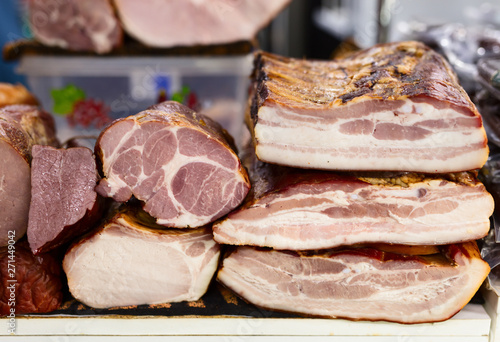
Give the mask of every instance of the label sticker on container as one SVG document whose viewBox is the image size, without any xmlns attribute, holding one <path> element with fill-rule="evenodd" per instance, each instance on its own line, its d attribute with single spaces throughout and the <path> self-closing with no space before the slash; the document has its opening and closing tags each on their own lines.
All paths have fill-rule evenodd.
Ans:
<svg viewBox="0 0 500 342">
<path fill-rule="evenodd" d="M 134 71 L 130 75 L 130 94 L 133 100 L 138 101 L 151 100 L 154 102 L 162 95 L 166 98 L 170 97 L 176 86 L 175 77 L 174 75 L 160 72 L 152 67 L 148 67 L 141 70 Z"/>
</svg>

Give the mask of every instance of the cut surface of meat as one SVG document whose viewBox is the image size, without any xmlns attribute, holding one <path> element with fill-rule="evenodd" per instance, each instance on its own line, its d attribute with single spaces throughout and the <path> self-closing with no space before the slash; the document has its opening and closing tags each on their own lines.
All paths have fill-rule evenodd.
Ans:
<svg viewBox="0 0 500 342">
<path fill-rule="evenodd" d="M 136 115 L 115 121 L 102 132 L 96 144 L 96 154 L 100 159 L 104 176 L 96 189 L 99 194 L 124 202 L 130 199 L 132 195 L 144 202 L 144 210 L 156 218 L 158 224 L 178 228 L 203 226 L 228 213 L 242 202 L 248 192 L 250 186 L 247 174 L 237 156 L 231 147 L 231 137 L 216 123 L 209 118 L 195 112 L 177 102 L 164 102 Z"/>
<path fill-rule="evenodd" d="M 91 51 L 99 53 L 107 53 L 122 43 L 122 29 L 109 0 L 28 0 L 28 14 L 30 26 L 37 41 L 45 45 L 59 47 L 65 49 L 79 51 Z"/>
<path fill-rule="evenodd" d="M 13 230 L 16 240 L 20 239 L 26 232 L 27 227 L 31 192 L 30 183 L 30 167 L 32 146 L 36 144 L 57 146 L 57 141 L 55 137 L 55 126 L 52 117 L 34 106 L 26 105 L 11 105 L 0 108 L 0 154 L 2 158 L 0 165 L 0 246 L 6 246 L 8 233 Z"/>
<path fill-rule="evenodd" d="M 0 293 L 0 316 L 9 316 L 11 313 L 11 308 L 15 310 L 14 315 L 51 312 L 59 308 L 63 299 L 61 261 L 57 259 L 53 254 L 48 253 L 38 256 L 32 254 L 27 242 L 24 240 L 14 244 L 14 248 L 0 247 L 0 280 L 1 284 Z"/>
<path fill-rule="evenodd" d="M 197 300 L 205 293 L 217 267 L 220 252 L 218 244 L 213 241 L 211 230 L 206 228 L 184 230 L 178 229 L 163 229 L 144 218 L 145 213 L 139 214 L 135 211 L 125 211 L 117 214 L 107 223 L 87 237 L 83 238 L 69 249 L 64 258 L 63 267 L 66 273 L 71 294 L 79 301 L 94 308 L 100 308 Z"/>
<path fill-rule="evenodd" d="M 153 47 L 164 47 L 221 44 L 254 39 L 259 30 L 269 23 L 277 14 L 291 2 L 290 0 L 240 0 L 236 1 L 218 0 L 144 0 L 140 2 L 133 0 L 114 0 L 119 16 L 126 31 L 132 36 L 144 44 Z"/>
<path fill-rule="evenodd" d="M 295 167 L 342 170 L 410 171 L 432 173 L 460 172 L 480 168 L 486 161 L 488 154 L 487 141 L 481 118 L 474 105 L 459 84 L 455 75 L 443 57 L 421 43 L 415 42 L 400 42 L 378 45 L 345 58 L 334 61 L 312 61 L 281 57 L 263 52 L 256 55 L 252 101 L 247 120 L 255 141 L 257 156 L 263 161 Z"/>
<path fill-rule="evenodd" d="M 31 199 L 27 235 L 31 250 L 36 254 L 55 248 L 86 232 L 92 228 L 102 216 L 104 208 L 103 202 L 94 189 L 97 185 L 98 175 L 95 160 L 91 150 L 84 147 L 77 147 L 66 149 L 58 149 L 48 146 L 35 145 L 32 149 L 31 188 Z"/>
<path fill-rule="evenodd" d="M 214 237 L 218 243 L 237 245 L 250 245 L 280 249 L 303 250 L 319 249 L 368 242 L 414 245 L 439 245 L 474 240 L 486 236 L 490 227 L 489 219 L 494 209 L 494 202 L 492 197 L 471 172 L 441 175 L 427 175 L 411 173 L 395 173 L 381 172 L 376 175 L 369 173 L 370 177 L 361 177 L 359 173 L 340 173 L 293 169 L 260 162 L 255 157 L 250 155 L 249 173 L 253 188 L 243 205 L 213 225 Z"/>
<path fill-rule="evenodd" d="M 479 288 L 489 272 L 489 265 L 481 259 L 475 242 L 442 246 L 440 254 L 421 256 L 414 256 L 385 252 L 368 248 L 331 250 L 314 253 L 266 250 L 249 247 L 239 247 L 225 258 L 218 274 L 217 280 L 254 305 L 275 310 L 299 313 L 304 315 L 359 320 L 383 320 L 404 323 L 436 322 L 448 319 L 466 305 Z"/>
</svg>

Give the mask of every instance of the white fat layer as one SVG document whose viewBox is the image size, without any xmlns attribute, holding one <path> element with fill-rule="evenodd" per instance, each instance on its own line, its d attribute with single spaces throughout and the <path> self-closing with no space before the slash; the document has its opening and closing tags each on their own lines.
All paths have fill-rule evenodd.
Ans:
<svg viewBox="0 0 500 342">
<path fill-rule="evenodd" d="M 94 308 L 148 304 L 197 300 L 204 294 L 217 267 L 219 252 L 212 254 L 215 243 L 209 234 L 192 238 L 186 234 L 175 237 L 149 233 L 142 235 L 122 233 L 110 233 L 106 230 L 70 250 L 65 257 L 63 264 L 67 276 L 70 291 L 76 299 Z M 194 243 L 202 243 L 206 251 L 195 257 L 186 254 L 186 250 Z M 210 260 L 205 260 L 207 256 L 211 256 Z"/>
<path fill-rule="evenodd" d="M 453 172 L 476 169 L 482 165 L 486 160 L 488 153 L 488 149 L 476 150 L 462 153 L 458 155 L 443 160 L 439 159 L 426 159 L 421 157 L 429 152 L 416 148 L 412 149 L 408 149 L 408 154 L 404 156 L 400 156 L 386 155 L 381 157 L 370 154 L 356 158 L 355 148 L 350 154 L 344 156 L 322 151 L 313 151 L 313 150 L 302 152 L 287 149 L 286 145 L 276 145 L 271 146 L 267 145 L 256 145 L 256 153 L 260 160 L 272 163 L 276 163 L 289 166 L 329 170 L 350 170 L 411 171 L 429 173 L 442 173 Z M 374 148 L 373 152 L 377 152 L 379 150 Z"/>
<path fill-rule="evenodd" d="M 428 136 L 415 140 L 380 140 L 375 138 L 372 131 L 366 134 L 357 134 L 341 133 L 340 125 L 358 120 L 368 120 L 376 124 L 385 123 L 398 124 L 409 127 L 424 121 L 438 119 L 448 122 L 465 117 L 450 108 L 440 110 L 427 103 L 414 103 L 407 99 L 405 104 L 397 110 L 397 116 L 391 111 L 382 111 L 368 114 L 360 118 L 340 119 L 332 124 L 319 119 L 308 122 L 303 120 L 305 116 L 286 109 L 264 106 L 259 109 L 258 120 L 254 130 L 257 143 L 256 150 L 260 160 L 294 166 L 326 169 L 387 170 L 408 170 L 424 172 L 446 172 L 466 170 L 478 168 L 485 162 L 488 152 L 486 148 L 464 153 L 442 160 L 432 152 L 436 147 L 445 151 L 449 148 L 465 147 L 486 141 L 483 128 L 424 128 L 432 132 Z M 376 151 L 392 149 L 408 149 L 408 154 L 398 156 L 394 153 L 387 153 L 382 157 L 376 155 Z M 356 152 L 357 148 L 363 149 L 370 146 L 373 153 Z M 284 120 L 280 113 L 287 115 L 291 119 Z M 288 149 L 292 146 L 300 150 Z"/>
<path fill-rule="evenodd" d="M 371 259 L 354 263 L 332 257 L 332 261 L 344 265 L 343 272 L 331 274 L 318 273 L 308 269 L 306 265 L 315 265 L 299 261 L 281 260 L 281 264 L 288 262 L 300 264 L 293 269 L 308 271 L 303 273 L 286 274 L 281 268 L 275 268 L 265 263 L 263 256 L 256 255 L 253 260 L 247 257 L 242 261 L 229 255 L 218 274 L 218 280 L 255 305 L 279 310 L 334 317 L 345 317 L 353 319 L 383 319 L 409 323 L 424 322 L 447 319 L 463 307 L 478 289 L 488 272 L 487 264 L 479 259 L 463 259 L 464 263 L 456 266 L 456 271 L 444 276 L 439 276 L 434 272 L 435 279 L 419 276 L 427 267 L 406 262 L 406 267 L 391 269 L 377 269 L 374 265 L 379 261 Z M 360 288 L 371 289 L 362 296 L 351 298 L 341 298 L 333 296 L 325 291 L 321 296 L 309 296 L 306 291 L 290 291 L 285 289 L 301 289 L 304 282 L 313 287 L 315 283 L 319 287 L 326 282 L 340 285 L 348 291 Z M 275 279 L 272 282 L 262 276 L 271 272 L 282 275 L 281 281 Z M 404 285 L 393 285 L 391 279 L 395 279 L 399 283 Z M 274 258 L 271 252 L 267 252 L 270 260 Z M 259 269 L 265 271 L 259 276 Z M 379 281 L 386 282 L 383 286 Z"/>
<path fill-rule="evenodd" d="M 283 195 L 274 199 L 272 203 L 257 203 L 244 211 L 231 214 L 228 218 L 214 225 L 214 237 L 217 242 L 228 244 L 264 246 L 280 249 L 317 249 L 364 242 L 380 242 L 415 245 L 428 244 L 444 244 L 480 238 L 487 234 L 489 227 L 489 218 L 493 211 L 494 205 L 491 195 L 486 192 L 465 192 L 461 194 L 459 190 L 453 190 L 461 186 L 451 182 L 438 187 L 439 180 L 433 180 L 426 184 L 422 183 L 409 188 L 391 187 L 383 187 L 368 196 L 362 196 L 361 192 L 367 190 L 359 189 L 349 193 L 337 190 L 314 195 L 314 199 L 324 199 L 321 204 L 291 207 L 282 204 L 288 201 L 306 204 L 312 195 L 298 193 L 290 196 Z M 349 205 L 363 206 L 374 205 L 380 208 L 388 208 L 376 217 L 361 216 L 351 217 L 332 217 L 327 215 L 327 210 L 333 208 L 349 208 Z M 400 213 L 391 211 L 390 206 L 407 207 L 413 208 L 411 212 L 404 216 Z M 255 214 L 251 219 L 248 215 L 252 210 L 271 210 L 279 208 L 270 215 Z M 426 195 L 421 198 L 417 196 L 422 189 L 426 189 Z M 416 210 L 423 211 L 419 215 L 411 216 Z M 436 212 L 436 206 L 443 209 Z"/>
<path fill-rule="evenodd" d="M 236 176 L 236 181 L 244 183 L 245 181 L 240 173 L 236 173 L 233 169 L 228 168 L 204 156 L 196 156 L 192 157 L 181 155 L 178 149 L 171 161 L 163 165 L 161 169 L 164 171 L 164 179 L 162 183 L 154 189 L 156 191 L 162 188 L 170 189 L 173 180 L 180 168 L 193 162 L 199 162 L 215 166 L 218 169 L 223 169 Z M 127 151 L 120 151 L 125 143 L 129 140 L 136 130 L 142 129 L 136 122 L 133 127 L 123 136 L 120 142 L 114 150 L 109 156 L 104 155 L 103 170 L 110 188 L 109 197 L 114 196 L 120 189 L 129 187 L 124 180 L 112 171 L 114 163 L 120 158 L 121 154 Z M 190 208 L 184 208 L 171 193 L 169 197 L 177 209 L 179 216 L 175 218 L 176 227 L 196 227 L 201 226 L 207 223 L 212 219 L 213 215 L 208 216 L 194 215 L 187 211 Z M 137 186 L 148 179 L 142 170 L 137 181 Z M 139 151 L 142 155 L 144 145 L 133 145 L 130 149 Z M 157 223 L 162 225 L 170 224 L 173 220 L 158 219 Z M 170 131 L 175 135 L 179 127 L 170 126 L 163 129 Z M 149 200 L 144 198 L 138 198 L 144 201 Z M 233 198 L 227 198 L 228 203 Z M 202 195 L 199 192 L 198 196 Z M 219 190 L 224 191 L 224 189 Z"/>
</svg>

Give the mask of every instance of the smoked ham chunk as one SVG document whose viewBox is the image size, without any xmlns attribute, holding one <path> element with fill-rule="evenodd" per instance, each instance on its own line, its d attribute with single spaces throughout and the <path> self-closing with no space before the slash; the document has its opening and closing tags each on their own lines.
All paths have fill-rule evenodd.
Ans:
<svg viewBox="0 0 500 342">
<path fill-rule="evenodd" d="M 215 0 L 113 0 L 120 18 L 126 31 L 134 38 L 146 45 L 154 47 L 165 47 L 203 45 L 231 43 L 243 40 L 250 40 L 254 39 L 259 30 L 265 26 L 285 7 L 292 1 L 288 0 L 239 0 L 235 1 Z"/>
<path fill-rule="evenodd" d="M 28 0 L 28 17 L 31 29 L 36 40 L 45 45 L 76 51 L 90 51 L 100 53 L 107 53 L 122 43 L 122 29 L 109 0 Z"/>
<path fill-rule="evenodd" d="M 89 236 L 85 237 L 68 249 L 63 261 L 63 267 L 68 279 L 69 290 L 76 299 L 85 304 L 95 308 L 100 308 L 197 300 L 205 293 L 218 265 L 219 247 L 213 240 L 211 230 L 207 228 L 182 230 L 178 229 L 162 229 L 135 211 L 132 210 L 118 213 Z"/>
<path fill-rule="evenodd" d="M 37 99 L 22 85 L 20 84 L 1 83 L 0 81 L 0 107 L 11 105 L 21 104 L 30 105 L 37 105 L 38 103 Z"/>
<path fill-rule="evenodd" d="M 156 218 L 158 224 L 178 228 L 203 226 L 228 213 L 242 202 L 250 187 L 248 177 L 238 157 L 230 146 L 231 139 L 219 125 L 206 116 L 199 114 L 176 102 L 164 102 L 136 115 L 115 121 L 101 133 L 96 144 L 96 154 L 100 159 L 104 176 L 97 188 L 98 193 L 123 203 L 133 196 L 144 202 L 144 210 Z"/>
<path fill-rule="evenodd" d="M 423 44 L 416 42 L 400 42 L 378 45 L 356 53 L 346 58 L 332 61 L 313 61 L 282 57 L 263 52 L 258 53 L 255 61 L 253 98 L 247 121 L 252 132 L 258 158 L 262 161 L 294 167 L 334 170 L 351 170 L 410 171 L 430 173 L 456 172 L 481 168 L 486 161 L 488 154 L 487 141 L 481 117 L 444 58 Z"/>
<path fill-rule="evenodd" d="M 250 303 L 269 309 L 298 313 L 303 315 L 360 320 L 383 320 L 404 323 L 417 323 L 442 321 L 451 317 L 466 305 L 479 288 L 489 272 L 489 265 L 481 259 L 475 242 L 440 247 L 440 253 L 422 256 L 393 253 L 371 248 L 351 248 L 323 251 L 318 253 L 296 252 L 258 249 L 250 247 L 239 247 L 225 258 L 218 274 L 218 280 Z"/>
</svg>

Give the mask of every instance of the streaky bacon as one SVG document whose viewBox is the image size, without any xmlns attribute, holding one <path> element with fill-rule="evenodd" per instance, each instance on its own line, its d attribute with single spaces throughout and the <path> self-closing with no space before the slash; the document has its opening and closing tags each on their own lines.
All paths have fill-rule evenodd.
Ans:
<svg viewBox="0 0 500 342">
<path fill-rule="evenodd" d="M 451 317 L 467 304 L 485 279 L 489 271 L 489 265 L 481 259 L 476 241 L 462 244 L 454 244 L 440 247 L 440 253 L 422 256 L 400 254 L 382 251 L 371 248 L 346 248 L 314 252 L 299 252 L 268 250 L 244 246 L 238 247 L 226 256 L 218 273 L 218 281 L 252 304 L 269 309 L 297 313 L 304 315 L 357 320 L 383 320 L 402 323 L 417 323 L 442 321 Z"/>
<path fill-rule="evenodd" d="M 254 139 L 258 158 L 267 162 L 296 167 L 333 170 L 406 171 L 433 173 L 459 172 L 481 168 L 488 156 L 487 140 L 480 115 L 443 57 L 421 43 L 409 41 L 377 45 L 342 59 L 331 61 L 316 61 L 288 58 L 262 52 L 256 54 L 253 78 L 254 83 L 251 107 L 246 118 Z"/>
<path fill-rule="evenodd" d="M 437 245 L 468 241 L 484 237 L 489 231 L 490 224 L 489 219 L 494 209 L 493 198 L 471 172 L 437 175 L 427 175 L 412 173 L 341 173 L 294 169 L 261 162 L 249 150 L 243 160 L 249 171 L 252 189 L 244 204 L 213 226 L 215 240 L 219 243 L 237 245 L 250 245 L 280 249 L 303 250 L 319 249 L 368 242 L 413 245 Z"/>
</svg>

